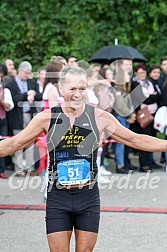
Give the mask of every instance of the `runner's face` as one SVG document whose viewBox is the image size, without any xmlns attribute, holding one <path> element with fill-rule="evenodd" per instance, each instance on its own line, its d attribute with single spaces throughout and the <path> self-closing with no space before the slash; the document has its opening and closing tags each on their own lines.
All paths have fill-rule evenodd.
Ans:
<svg viewBox="0 0 167 252">
<path fill-rule="evenodd" d="M 60 87 L 60 91 L 62 95 L 64 98 L 64 100 L 68 107 L 75 109 L 78 109 L 83 106 L 83 105 L 87 98 L 87 81 L 86 77 L 82 74 L 78 75 L 67 74 L 65 78 L 65 83 Z"/>
</svg>

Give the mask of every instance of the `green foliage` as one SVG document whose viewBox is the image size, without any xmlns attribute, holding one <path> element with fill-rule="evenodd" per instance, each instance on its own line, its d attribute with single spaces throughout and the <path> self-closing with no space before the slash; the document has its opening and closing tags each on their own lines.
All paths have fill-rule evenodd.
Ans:
<svg viewBox="0 0 167 252">
<path fill-rule="evenodd" d="M 139 50 L 148 60 L 148 64 L 159 63 L 160 57 L 167 54 L 166 45 L 166 40 L 167 28 L 166 24 L 167 12 L 167 2 L 164 0 L 160 1 L 156 0 L 152 3 L 148 0 L 114 0 L 110 1 L 106 0 L 51 0 L 47 1 L 43 0 L 31 0 L 27 1 L 15 0 L 1 0 L 0 11 L 0 49 L 1 61 L 8 57 L 14 59 L 16 65 L 23 60 L 29 60 L 33 65 L 35 70 L 40 66 L 47 64 L 52 55 L 61 55 L 65 57 L 71 55 L 75 55 L 80 59 L 89 61 L 93 53 L 101 47 L 105 45 L 109 45 L 114 44 L 115 37 L 119 39 L 119 44 L 124 44 L 129 45 Z"/>
</svg>

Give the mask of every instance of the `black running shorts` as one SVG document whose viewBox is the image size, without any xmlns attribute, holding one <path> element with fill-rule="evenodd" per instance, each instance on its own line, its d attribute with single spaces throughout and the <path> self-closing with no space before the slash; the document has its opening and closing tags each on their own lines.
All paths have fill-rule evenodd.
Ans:
<svg viewBox="0 0 167 252">
<path fill-rule="evenodd" d="M 100 204 L 99 191 L 97 183 L 95 184 L 86 186 L 81 189 L 77 188 L 65 189 L 67 188 L 59 189 L 53 186 L 52 191 L 48 192 L 46 208 L 46 228 L 47 234 L 55 232 L 66 231 L 74 229 L 82 230 L 85 231 L 98 233 L 100 216 Z"/>
</svg>

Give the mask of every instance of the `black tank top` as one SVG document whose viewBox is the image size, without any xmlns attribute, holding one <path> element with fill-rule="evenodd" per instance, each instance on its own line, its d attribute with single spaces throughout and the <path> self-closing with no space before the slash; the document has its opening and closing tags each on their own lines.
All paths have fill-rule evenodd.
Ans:
<svg viewBox="0 0 167 252">
<path fill-rule="evenodd" d="M 80 116 L 75 118 L 74 126 L 71 129 L 69 118 L 64 113 L 61 107 L 62 106 L 58 106 L 51 108 L 51 119 L 49 129 L 47 135 L 47 141 L 49 156 L 49 181 L 56 183 L 58 179 L 58 175 L 62 168 L 61 163 L 64 162 L 66 166 L 70 166 L 71 162 L 77 162 L 82 164 L 82 161 L 86 162 L 86 164 L 89 164 L 90 178 L 91 181 L 95 180 L 97 173 L 97 166 L 96 162 L 97 156 L 97 152 L 99 145 L 99 132 L 95 120 L 95 111 L 94 107 L 86 104 L 84 112 Z M 60 165 L 60 170 L 58 173 L 58 169 Z"/>
</svg>

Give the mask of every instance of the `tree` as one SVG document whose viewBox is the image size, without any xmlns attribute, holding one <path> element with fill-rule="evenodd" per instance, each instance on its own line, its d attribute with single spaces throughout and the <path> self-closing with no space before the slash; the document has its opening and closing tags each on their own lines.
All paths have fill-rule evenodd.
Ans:
<svg viewBox="0 0 167 252">
<path fill-rule="evenodd" d="M 34 1 L 30 0 L 24 2 L 20 0 L 11 1 L 7 0 L 1 0 L 0 13 L 0 23 L 1 27 L 0 34 L 0 50 L 1 60 L 8 58 L 13 58 L 16 64 L 23 60 L 29 60 L 33 65 L 36 70 L 39 66 L 46 65 L 51 56 L 56 55 L 61 55 L 65 57 L 71 54 L 75 55 L 80 59 L 89 60 L 94 52 L 104 45 L 114 44 L 115 38 L 118 38 L 120 44 L 124 44 L 129 45 L 139 50 L 148 60 L 148 64 L 159 63 L 160 57 L 166 54 L 166 39 L 167 29 L 166 24 L 167 10 L 167 4 L 165 0 L 160 1 L 156 0 L 152 3 L 148 0 L 115 0 L 111 1 L 105 0 L 56 0 L 52 1 L 38 0 Z"/>
</svg>

